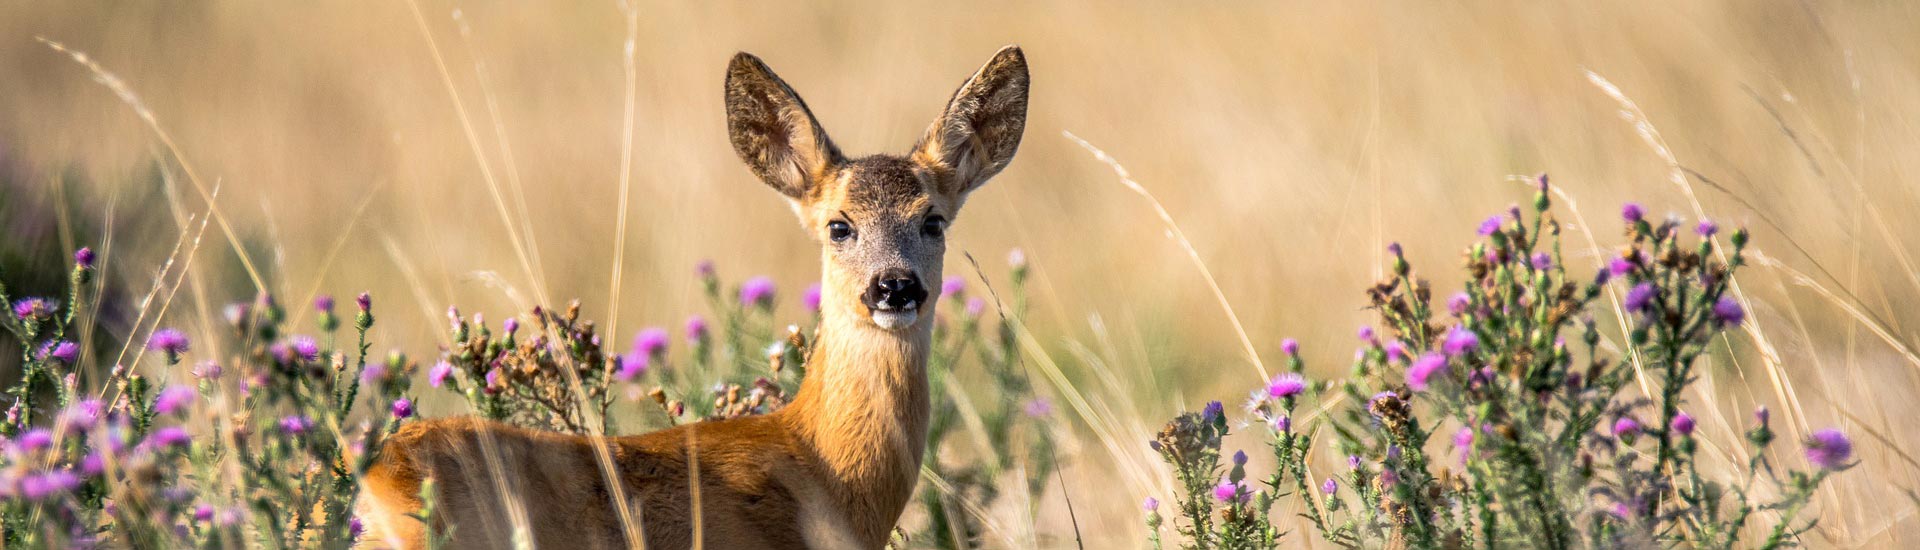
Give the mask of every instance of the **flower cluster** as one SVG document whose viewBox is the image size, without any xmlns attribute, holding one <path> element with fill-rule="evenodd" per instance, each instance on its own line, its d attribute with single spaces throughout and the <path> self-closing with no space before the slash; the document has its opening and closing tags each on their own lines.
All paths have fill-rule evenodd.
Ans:
<svg viewBox="0 0 1920 550">
<path fill-rule="evenodd" d="M 1851 467 L 1852 443 L 1838 430 L 1817 431 L 1804 446 L 1809 469 L 1778 474 L 1764 457 L 1774 438 L 1763 407 L 1747 437 L 1755 458 L 1744 471 L 1777 484 L 1777 501 L 1756 500 L 1744 487 L 1708 479 L 1696 464 L 1696 419 L 1684 411 L 1684 389 L 1695 379 L 1694 368 L 1722 334 L 1747 322 L 1746 310 L 1731 285 L 1733 272 L 1743 265 L 1748 233 L 1735 229 L 1722 249 L 1717 223 L 1652 220 L 1638 203 L 1622 207 L 1626 243 L 1591 277 L 1564 266 L 1546 177 L 1541 175 L 1530 213 L 1516 206 L 1479 224 L 1480 239 L 1465 251 L 1466 285 L 1435 309 L 1429 282 L 1417 276 L 1399 244 L 1388 247 L 1393 274 L 1366 292 L 1382 324 L 1360 329 L 1361 344 L 1348 377 L 1323 383 L 1305 381 L 1296 341 L 1282 343 L 1290 370 L 1255 391 L 1247 407 L 1253 419 L 1269 426 L 1277 467 L 1263 494 L 1292 493 L 1321 538 L 1345 547 L 1612 547 L 1675 546 L 1716 548 L 1777 547 L 1807 527 L 1797 514 L 1826 475 Z M 1297 400 L 1347 402 L 1323 420 L 1348 463 L 1344 473 L 1314 479 L 1306 468 L 1315 430 L 1294 427 Z M 1216 519 L 1184 509 L 1183 535 L 1201 548 L 1271 548 L 1270 540 L 1225 537 Z M 1206 472 L 1217 454 L 1168 453 L 1168 436 L 1195 432 L 1195 419 L 1183 415 L 1153 444 L 1179 473 L 1179 487 L 1199 495 L 1187 472 Z M 1625 328 L 1619 353 L 1603 345 L 1598 315 L 1616 314 Z M 1765 541 L 1744 540 L 1761 510 L 1779 511 Z M 1448 456 L 1432 455 L 1427 443 L 1434 433 L 1452 434 Z M 1649 398 L 1621 391 L 1637 379 L 1654 390 Z M 1150 513 L 1149 525 L 1157 530 L 1162 519 Z"/>
<path fill-rule="evenodd" d="M 0 285 L 0 302 L 10 303 L 13 315 L 0 322 L 23 346 L 27 361 L 20 378 L 6 389 L 14 401 L 0 427 L 0 547 L 225 547 L 243 545 L 294 547 L 320 540 L 351 542 L 357 535 L 350 512 L 360 474 L 372 463 L 374 449 L 413 411 L 407 393 L 412 364 L 398 352 L 381 361 L 369 361 L 370 298 L 363 294 L 352 345 L 336 348 L 338 323 L 331 321 L 331 299 L 314 301 L 320 316 L 316 336 L 289 335 L 286 313 L 270 295 L 224 307 L 225 330 L 209 326 L 198 337 L 173 326 L 148 327 L 123 365 L 96 365 L 73 328 L 90 322 L 82 288 L 92 284 L 95 254 L 85 247 L 74 253 L 73 289 L 65 303 L 46 298 L 11 299 Z M 196 354 L 205 358 L 183 368 Z"/>
</svg>

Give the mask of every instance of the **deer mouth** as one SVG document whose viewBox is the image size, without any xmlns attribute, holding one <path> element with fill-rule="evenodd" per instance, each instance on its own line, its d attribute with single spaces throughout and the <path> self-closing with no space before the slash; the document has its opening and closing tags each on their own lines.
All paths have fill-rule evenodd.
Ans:
<svg viewBox="0 0 1920 550">
<path fill-rule="evenodd" d="M 920 304 L 916 301 L 910 301 L 900 305 L 886 304 L 879 304 L 871 310 L 871 318 L 875 325 L 887 330 L 899 330 L 912 326 L 918 318 Z"/>
</svg>

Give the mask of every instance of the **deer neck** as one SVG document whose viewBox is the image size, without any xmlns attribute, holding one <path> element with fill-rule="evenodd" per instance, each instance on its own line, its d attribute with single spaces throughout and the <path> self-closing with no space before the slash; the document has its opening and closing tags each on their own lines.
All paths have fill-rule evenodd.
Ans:
<svg viewBox="0 0 1920 550">
<path fill-rule="evenodd" d="M 922 321 L 904 331 L 886 331 L 859 317 L 846 300 L 837 300 L 830 289 L 823 300 L 822 322 L 808 360 L 804 380 L 794 401 L 782 411 L 792 424 L 795 432 L 816 454 L 848 512 L 885 515 L 885 528 L 889 528 L 911 495 L 924 451 L 930 413 L 928 381 L 926 372 L 934 303 L 923 304 Z"/>
</svg>

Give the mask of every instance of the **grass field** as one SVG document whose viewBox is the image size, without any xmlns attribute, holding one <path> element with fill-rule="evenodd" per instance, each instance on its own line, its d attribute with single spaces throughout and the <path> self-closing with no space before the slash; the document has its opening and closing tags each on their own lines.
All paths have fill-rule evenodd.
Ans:
<svg viewBox="0 0 1920 550">
<path fill-rule="evenodd" d="M 383 300 L 377 340 L 424 358 L 443 342 L 447 306 L 495 317 L 576 298 L 616 341 L 707 307 L 693 265 L 710 258 L 730 282 L 766 273 L 784 290 L 771 324 L 804 323 L 798 292 L 818 276 L 818 250 L 728 149 L 720 91 L 723 66 L 735 50 L 758 53 L 797 89 L 848 153 L 905 150 L 960 81 L 1001 44 L 1022 44 L 1034 72 L 1032 112 L 1019 158 L 971 201 L 954 227 L 948 271 L 983 285 L 962 254 L 1001 278 L 1009 249 L 1022 249 L 1033 265 L 1023 337 L 1036 392 L 1053 402 L 1061 472 L 1031 517 L 1012 499 L 991 511 L 990 547 L 1072 547 L 1076 523 L 1088 549 L 1143 546 L 1140 500 L 1171 491 L 1167 468 L 1145 444 L 1167 418 L 1211 400 L 1235 401 L 1281 363 L 1280 339 L 1296 337 L 1322 376 L 1342 372 L 1357 327 L 1374 319 L 1362 290 L 1388 272 L 1385 244 L 1399 241 L 1441 286 L 1458 285 L 1459 250 L 1481 220 L 1531 196 L 1526 177 L 1551 172 L 1568 226 L 1568 270 L 1597 271 L 1611 254 L 1588 244 L 1617 242 L 1618 205 L 1637 199 L 1655 216 L 1705 217 L 1752 229 L 1758 253 L 1739 280 L 1754 306 L 1747 328 L 1722 339 L 1691 399 L 1707 437 L 1736 442 L 1753 407 L 1771 406 L 1783 440 L 1835 425 L 1853 434 L 1863 466 L 1827 482 L 1811 511 L 1821 522 L 1800 541 L 1809 547 L 1904 547 L 1920 535 L 1918 432 L 1905 419 L 1920 413 L 1920 274 L 1914 174 L 1920 167 L 1920 6 L 1897 3 L 1620 3 L 1595 6 L 1526 5 L 1001 3 L 964 7 L 869 4 L 636 4 L 632 27 L 619 4 L 417 3 L 127 5 L 100 1 L 0 5 L 0 267 L 20 294 L 58 293 L 67 252 L 89 243 L 103 254 L 103 282 L 119 294 L 100 340 L 144 340 L 138 311 L 211 341 L 222 303 L 269 290 L 299 314 L 315 295 L 371 292 Z M 420 407 L 427 417 L 464 412 L 459 398 L 429 394 Z M 119 79 L 112 86 L 39 38 L 76 50 Z M 1088 147 L 1105 152 L 1147 195 L 1130 187 Z M 167 302 L 140 302 L 157 285 Z"/>
</svg>

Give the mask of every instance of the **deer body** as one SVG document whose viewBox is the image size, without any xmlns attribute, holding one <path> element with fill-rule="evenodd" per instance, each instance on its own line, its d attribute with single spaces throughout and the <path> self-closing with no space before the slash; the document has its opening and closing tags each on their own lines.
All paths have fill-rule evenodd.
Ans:
<svg viewBox="0 0 1920 550">
<path fill-rule="evenodd" d="M 726 89 L 729 126 L 734 148 L 754 173 L 790 200 L 806 229 L 823 243 L 822 322 L 801 388 L 789 406 L 767 415 L 696 423 L 641 435 L 599 438 L 534 431 L 467 417 L 415 422 L 391 438 L 364 479 L 359 512 L 368 525 L 367 545 L 425 548 L 426 525 L 416 519 L 424 480 L 434 480 L 436 531 L 452 530 L 453 548 L 509 547 L 521 542 L 567 550 L 594 548 L 882 548 L 912 494 L 923 455 L 930 411 L 926 368 L 937 290 L 942 264 L 945 228 L 968 194 L 1010 162 L 1024 127 L 1028 77 L 1022 52 L 1008 46 L 963 85 L 911 154 L 844 159 L 798 96 L 756 58 L 742 53 L 729 65 Z M 604 449 L 614 475 L 606 476 L 598 456 Z M 613 495 L 626 496 L 626 521 Z"/>
</svg>

